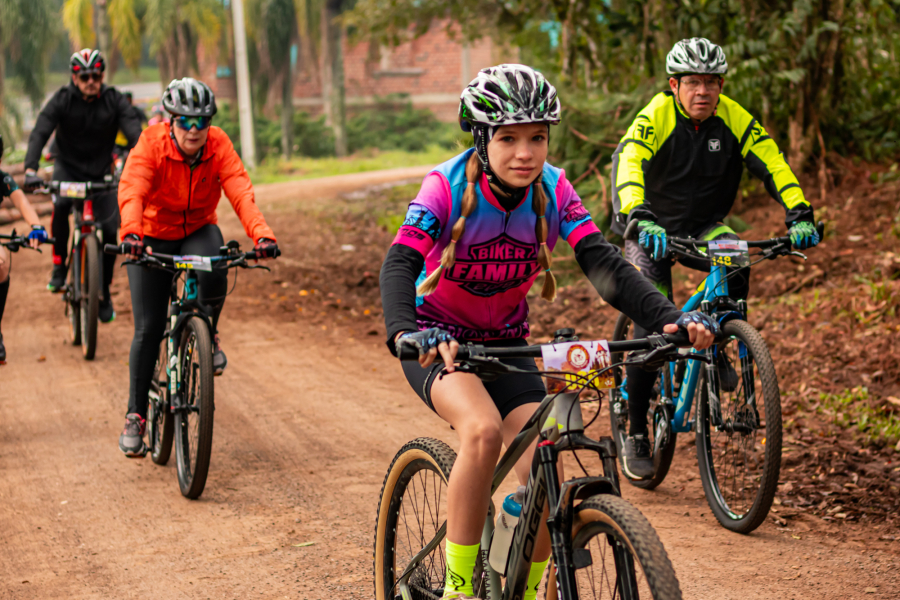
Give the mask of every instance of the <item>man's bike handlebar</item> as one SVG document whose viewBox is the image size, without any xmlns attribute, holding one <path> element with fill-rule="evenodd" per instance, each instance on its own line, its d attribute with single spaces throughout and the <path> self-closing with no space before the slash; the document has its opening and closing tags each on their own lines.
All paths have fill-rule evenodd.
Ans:
<svg viewBox="0 0 900 600">
<path fill-rule="evenodd" d="M 781 237 L 758 241 L 747 241 L 748 248 L 769 248 L 777 246 L 784 245 L 790 248 L 791 245 L 790 236 Z M 710 241 L 702 241 L 691 238 L 682 238 L 671 236 L 667 236 L 667 242 L 697 247 L 708 247 Z M 632 220 L 628 225 L 622 237 L 627 240 L 636 240 L 638 237 L 638 220 Z M 821 240 L 824 236 L 824 222 L 818 221 L 816 228 Z"/>
<path fill-rule="evenodd" d="M 488 347 L 475 344 L 461 344 L 456 355 L 457 362 L 473 359 L 484 359 L 537 358 L 542 356 L 542 347 L 575 340 L 565 340 L 565 341 L 519 347 Z M 668 346 L 679 347 L 690 347 L 691 343 L 686 332 L 680 331 L 674 334 L 651 335 L 646 338 L 618 341 L 607 341 L 610 353 L 617 353 L 633 351 L 651 350 Z M 402 361 L 411 361 L 420 359 L 417 348 L 405 345 L 398 348 L 398 358 Z M 442 362 L 439 354 L 435 362 Z"/>
<path fill-rule="evenodd" d="M 84 191 L 87 193 L 113 190 L 118 188 L 118 181 L 88 182 L 81 182 L 59 181 L 46 181 L 43 187 L 34 189 L 29 193 L 36 194 L 42 194 L 59 193 L 62 185 L 73 186 L 85 185 Z"/>
</svg>

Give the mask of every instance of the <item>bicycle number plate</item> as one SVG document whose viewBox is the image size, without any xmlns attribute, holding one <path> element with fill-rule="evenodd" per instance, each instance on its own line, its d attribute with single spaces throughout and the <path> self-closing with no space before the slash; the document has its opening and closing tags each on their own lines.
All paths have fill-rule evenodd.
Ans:
<svg viewBox="0 0 900 600">
<path fill-rule="evenodd" d="M 713 265 L 732 267 L 745 267 L 750 265 L 750 257 L 747 242 L 742 240 L 715 240 L 708 243 L 709 253 Z"/>
<path fill-rule="evenodd" d="M 175 256 L 173 257 L 175 269 L 207 271 L 211 271 L 212 269 L 210 257 L 206 257 L 191 255 L 187 255 L 183 256 Z"/>
<path fill-rule="evenodd" d="M 86 198 L 87 194 L 87 184 L 83 182 L 60 182 L 60 195 L 69 198 Z"/>
<path fill-rule="evenodd" d="M 610 371 L 598 376 L 600 370 L 607 368 L 612 364 L 607 340 L 579 341 L 542 346 L 542 355 L 545 371 L 560 371 L 561 379 L 547 377 L 547 393 L 557 393 L 563 391 L 571 392 L 579 390 L 587 385 L 597 389 L 610 389 L 615 387 L 614 377 Z"/>
</svg>

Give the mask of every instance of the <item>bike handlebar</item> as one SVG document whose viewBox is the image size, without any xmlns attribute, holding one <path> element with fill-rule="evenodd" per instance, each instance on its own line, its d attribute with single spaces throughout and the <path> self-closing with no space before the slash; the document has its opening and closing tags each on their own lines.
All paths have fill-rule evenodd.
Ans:
<svg viewBox="0 0 900 600">
<path fill-rule="evenodd" d="M 461 344 L 456 356 L 456 361 L 465 361 L 471 358 L 536 358 L 542 356 L 541 347 L 550 346 L 565 341 L 519 347 L 489 347 L 473 344 Z M 630 340 L 616 341 L 607 341 L 611 353 L 618 353 L 630 351 L 650 350 L 668 344 L 678 347 L 690 347 L 691 343 L 686 332 L 680 331 L 674 334 L 663 334 Z M 418 349 L 405 345 L 398 348 L 398 358 L 402 361 L 410 361 L 419 359 Z M 435 362 L 442 362 L 439 354 Z"/>
<path fill-rule="evenodd" d="M 53 181 L 45 182 L 45 187 L 36 189 L 31 192 L 33 194 L 46 194 L 59 192 L 62 184 L 85 184 L 85 189 L 86 193 L 101 191 L 109 191 L 118 187 L 118 181 L 90 182 L 80 182 L 58 181 Z"/>
<path fill-rule="evenodd" d="M 176 262 L 176 255 L 172 255 L 157 253 L 145 253 L 136 258 L 135 262 L 144 262 L 147 264 L 157 264 L 174 266 Z M 258 260 L 255 250 L 244 253 L 237 253 L 206 257 L 202 258 L 209 258 L 211 263 L 226 262 L 238 263 L 248 260 Z M 120 245 L 104 244 L 104 252 L 111 254 L 127 254 Z M 280 249 L 276 256 L 280 255 Z M 237 264 L 229 266 L 239 266 Z"/>
<path fill-rule="evenodd" d="M 748 248 L 768 248 L 780 245 L 786 245 L 790 246 L 790 236 L 784 236 L 782 237 L 759 241 L 747 241 Z M 667 241 L 687 245 L 691 245 L 697 247 L 708 247 L 709 242 L 697 240 L 693 238 L 680 238 L 672 236 L 667 236 Z M 635 240 L 638 236 L 638 220 L 632 220 L 628 225 L 622 237 L 627 240 Z M 816 226 L 820 239 L 824 237 L 824 223 L 819 221 Z"/>
</svg>

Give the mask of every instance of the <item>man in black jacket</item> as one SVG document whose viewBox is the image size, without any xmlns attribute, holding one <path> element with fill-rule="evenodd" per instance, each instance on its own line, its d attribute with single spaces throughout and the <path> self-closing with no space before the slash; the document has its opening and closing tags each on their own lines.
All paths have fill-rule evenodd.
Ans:
<svg viewBox="0 0 900 600">
<path fill-rule="evenodd" d="M 55 129 L 58 152 L 54 165 L 53 180 L 61 181 L 94 182 L 103 181 L 105 175 L 111 174 L 112 154 L 117 133 L 121 128 L 132 148 L 141 134 L 140 123 L 132 107 L 120 92 L 103 84 L 105 61 L 98 50 L 84 49 L 73 54 L 70 60 L 72 79 L 70 84 L 60 89 L 44 106 L 30 135 L 26 159 L 26 189 L 39 187 L 43 181 L 36 175 L 41 152 Z M 55 239 L 53 254 L 54 267 L 48 289 L 54 292 L 61 291 L 65 283 L 67 246 L 69 235 L 69 216 L 72 206 L 71 199 L 53 196 L 54 210 L 52 221 L 52 234 Z M 117 195 L 114 191 L 93 197 L 94 218 L 100 223 L 104 242 L 115 243 L 119 221 Z M 110 322 L 115 316 L 109 293 L 115 259 L 115 255 L 104 255 L 104 287 L 100 305 L 100 320 Z"/>
</svg>

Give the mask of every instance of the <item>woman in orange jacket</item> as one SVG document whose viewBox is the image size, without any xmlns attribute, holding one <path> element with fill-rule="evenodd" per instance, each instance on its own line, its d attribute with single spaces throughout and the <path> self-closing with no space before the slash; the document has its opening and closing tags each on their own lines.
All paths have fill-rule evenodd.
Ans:
<svg viewBox="0 0 900 600">
<path fill-rule="evenodd" d="M 120 229 L 124 250 L 137 257 L 146 249 L 165 254 L 215 256 L 225 242 L 217 225 L 216 210 L 223 189 L 255 246 L 259 259 L 276 256 L 277 248 L 275 237 L 256 204 L 250 179 L 227 134 L 219 128 L 209 125 L 217 110 L 214 95 L 208 86 L 190 77 L 170 82 L 163 96 L 163 107 L 173 116 L 169 121 L 151 126 L 145 130 L 127 160 L 119 186 L 118 198 L 122 224 Z M 128 456 L 142 456 L 147 452 L 143 440 L 149 390 L 159 346 L 165 330 L 168 299 L 172 274 L 129 264 L 128 271 L 135 326 L 135 332 L 130 353 L 130 393 L 125 428 L 119 439 L 119 447 Z M 200 301 L 213 308 L 213 328 L 217 323 L 227 290 L 226 274 L 215 271 L 198 273 Z M 215 335 L 213 362 L 216 376 L 221 374 L 228 362 Z"/>
</svg>

